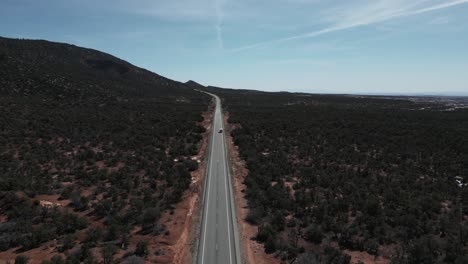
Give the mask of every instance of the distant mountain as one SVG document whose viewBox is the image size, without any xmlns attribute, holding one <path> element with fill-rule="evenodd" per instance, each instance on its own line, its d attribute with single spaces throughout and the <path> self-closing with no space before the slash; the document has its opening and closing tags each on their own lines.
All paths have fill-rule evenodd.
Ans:
<svg viewBox="0 0 468 264">
<path fill-rule="evenodd" d="M 453 92 L 430 92 L 410 93 L 351 93 L 351 95 L 356 95 L 385 96 L 396 96 L 417 97 L 466 97 L 468 96 L 468 92 L 459 92 L 455 91 Z"/>
<path fill-rule="evenodd" d="M 190 87 L 194 89 L 203 89 L 207 87 L 203 85 L 196 82 L 192 80 L 190 80 L 185 83 L 188 87 Z"/>
<path fill-rule="evenodd" d="M 25 40 L 11 39 L 0 37 L 0 96 L 51 96 L 55 97 L 80 99 L 93 97 L 97 98 L 142 97 L 169 96 L 173 97 L 182 96 L 198 93 L 186 85 L 169 79 L 133 65 L 127 62 L 105 53 L 72 45 L 39 40 Z"/>
</svg>

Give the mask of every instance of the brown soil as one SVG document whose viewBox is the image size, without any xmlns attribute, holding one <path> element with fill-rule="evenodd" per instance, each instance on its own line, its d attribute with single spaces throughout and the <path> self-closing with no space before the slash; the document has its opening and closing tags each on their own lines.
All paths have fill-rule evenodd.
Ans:
<svg viewBox="0 0 468 264">
<path fill-rule="evenodd" d="M 56 194 L 52 195 L 37 195 L 34 200 L 38 200 L 42 206 L 47 206 L 47 203 L 51 203 L 53 206 L 60 207 L 67 207 L 70 202 L 70 200 L 59 200 L 60 194 Z"/>
<path fill-rule="evenodd" d="M 239 156 L 238 147 L 233 143 L 233 139 L 229 133 L 226 133 L 227 137 L 226 136 L 233 178 L 235 199 L 237 209 L 238 223 L 240 234 L 240 241 L 245 264 L 246 263 L 257 264 L 265 264 L 280 263 L 280 261 L 273 256 L 265 253 L 263 244 L 258 243 L 250 238 L 257 236 L 257 226 L 252 225 L 245 221 L 249 209 L 248 208 L 247 201 L 242 190 L 247 189 L 243 182 L 248 173 L 245 163 Z M 224 115 L 227 131 L 231 131 L 231 125 L 227 122 L 228 116 L 228 112 Z"/>
<path fill-rule="evenodd" d="M 377 258 L 371 255 L 366 252 L 354 251 L 344 250 L 344 253 L 350 256 L 351 256 L 351 264 L 356 264 L 360 263 L 369 264 L 389 264 L 390 260 L 386 258 L 380 256 L 378 257 Z"/>
<path fill-rule="evenodd" d="M 155 263 L 173 263 L 175 264 L 190 263 L 192 258 L 191 250 L 194 239 L 195 231 L 194 227 L 199 215 L 203 180 L 206 169 L 205 153 L 208 146 L 208 140 L 211 130 L 211 125 L 213 116 L 214 102 L 212 102 L 209 110 L 203 113 L 204 120 L 199 124 L 206 128 L 200 147 L 199 153 L 191 159 L 199 161 L 199 169 L 192 173 L 192 181 L 190 186 L 183 196 L 182 201 L 177 204 L 173 212 L 165 212 L 162 216 L 161 223 L 164 224 L 169 232 L 169 234 L 161 237 L 159 235 L 154 241 L 149 243 L 149 247 L 150 253 L 154 245 L 154 250 L 162 250 L 165 254 L 160 256 L 156 256 L 149 260 Z"/>
<path fill-rule="evenodd" d="M 160 222 L 166 226 L 168 232 L 159 236 L 143 235 L 139 235 L 139 228 L 135 228 L 132 232 L 132 237 L 127 250 L 121 250 L 115 255 L 114 259 L 121 259 L 125 253 L 134 251 L 138 242 L 143 240 L 148 242 L 148 249 L 149 255 L 145 260 L 146 263 L 170 263 L 179 264 L 191 262 L 191 245 L 194 240 L 195 231 L 194 227 L 199 218 L 200 204 L 202 186 L 206 168 L 205 154 L 207 149 L 214 109 L 214 100 L 207 111 L 203 113 L 204 120 L 200 123 L 207 131 L 203 135 L 199 153 L 191 159 L 199 161 L 199 169 L 191 173 L 192 182 L 189 188 L 184 194 L 182 200 L 176 205 L 174 210 L 163 213 Z M 53 256 L 59 254 L 56 248 L 60 242 L 56 241 L 50 241 L 37 248 L 21 253 L 30 259 L 28 263 L 33 264 L 39 264 L 44 260 L 48 260 Z M 70 200 L 58 200 L 59 195 L 40 195 L 35 198 L 47 205 L 51 203 L 56 206 L 64 208 L 69 204 Z M 14 264 L 14 259 L 19 253 L 15 252 L 20 248 L 14 248 L 0 253 L 0 264 L 9 262 Z M 101 221 L 94 221 L 86 216 L 87 211 L 75 214 L 87 218 L 90 222 L 90 227 L 98 227 L 103 225 Z M 102 261 L 100 252 L 100 248 L 94 248 L 92 251 L 97 260 Z M 87 228 L 76 233 L 77 237 L 83 237 Z M 124 164 L 120 163 L 109 170 L 119 170 Z M 4 216 L 0 215 L 0 222 L 5 221 Z M 98 167 L 106 166 L 97 162 Z M 86 195 L 92 192 L 89 190 L 85 190 Z M 155 255 L 156 250 L 162 254 Z M 20 191 L 17 195 L 21 196 L 23 195 Z"/>
<path fill-rule="evenodd" d="M 62 255 L 64 258 L 64 254 L 58 253 L 57 248 L 60 244 L 60 242 L 56 240 L 52 240 L 47 242 L 36 248 L 23 252 L 19 252 L 21 249 L 21 247 L 12 248 L 6 251 L 0 252 L 0 264 L 7 263 L 14 263 L 15 256 L 22 255 L 29 257 L 29 264 L 40 264 L 43 260 L 47 260 L 51 258 L 56 255 Z M 53 195 L 37 195 L 33 200 L 37 200 L 41 206 L 46 207 L 55 207 L 73 213 L 90 221 L 91 226 L 102 226 L 102 221 L 96 222 L 98 221 L 92 222 L 90 218 L 85 215 L 90 211 L 80 212 L 75 212 L 67 207 L 71 200 L 59 200 L 60 194 L 55 194 Z M 79 231 L 75 234 L 77 238 L 83 238 L 87 229 Z M 16 192 L 16 196 L 26 198 L 27 196 L 22 192 Z M 6 220 L 6 217 L 2 216 L 0 219 Z M 79 241 L 74 241 L 78 244 L 79 244 Z"/>
<path fill-rule="evenodd" d="M 19 253 L 15 252 L 20 248 L 12 248 L 6 251 L 0 253 L 0 264 L 9 263 L 14 263 L 14 260 L 17 255 L 23 255 L 29 257 L 29 264 L 41 264 L 42 260 L 46 260 L 50 259 L 53 255 L 61 255 L 57 251 L 56 247 L 58 246 L 59 242 L 57 241 L 50 241 L 43 244 L 39 247 L 28 251 L 23 253 Z"/>
</svg>

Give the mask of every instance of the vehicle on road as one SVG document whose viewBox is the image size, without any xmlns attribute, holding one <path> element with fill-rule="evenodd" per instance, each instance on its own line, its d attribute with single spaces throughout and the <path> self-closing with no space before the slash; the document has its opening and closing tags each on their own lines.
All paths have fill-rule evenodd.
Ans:
<svg viewBox="0 0 468 264">
<path fill-rule="evenodd" d="M 213 95 L 216 100 L 216 106 L 213 118 L 211 140 L 211 144 L 209 153 L 203 198 L 203 205 L 201 214 L 200 233 L 198 251 L 196 258 L 198 264 L 241 264 L 241 259 L 239 241 L 236 223 L 236 213 L 228 160 L 227 152 L 225 148 L 226 144 L 224 135 L 218 133 L 223 133 L 223 119 L 221 104 L 219 97 Z"/>
</svg>

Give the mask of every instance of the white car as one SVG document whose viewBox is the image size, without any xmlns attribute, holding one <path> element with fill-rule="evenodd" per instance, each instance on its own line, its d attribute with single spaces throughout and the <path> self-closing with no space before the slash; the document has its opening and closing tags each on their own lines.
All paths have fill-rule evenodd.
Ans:
<svg viewBox="0 0 468 264">
<path fill-rule="evenodd" d="M 221 127 L 218 132 L 219 133 L 223 133 L 223 129 Z"/>
</svg>

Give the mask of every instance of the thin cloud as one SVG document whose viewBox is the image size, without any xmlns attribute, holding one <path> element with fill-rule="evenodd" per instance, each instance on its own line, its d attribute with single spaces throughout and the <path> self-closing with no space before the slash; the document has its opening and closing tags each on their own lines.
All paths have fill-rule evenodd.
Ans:
<svg viewBox="0 0 468 264">
<path fill-rule="evenodd" d="M 223 32 L 223 27 L 222 29 L 224 17 L 224 0 L 215 0 L 216 24 L 215 22 L 216 35 L 217 37 L 218 48 L 223 49 L 224 49 Z"/>
<path fill-rule="evenodd" d="M 278 39 L 274 40 L 256 43 L 229 50 L 232 52 L 238 52 L 271 45 L 296 40 L 317 37 L 326 34 L 345 30 L 357 27 L 364 26 L 386 21 L 397 18 L 411 16 L 451 7 L 462 4 L 468 3 L 468 0 L 455 0 L 445 3 L 432 5 L 432 6 L 421 8 L 414 10 L 408 10 L 408 8 L 397 8 L 389 10 L 379 10 L 382 12 L 374 12 L 377 14 L 372 14 L 371 12 L 367 12 L 368 17 L 350 19 L 347 21 L 339 23 L 335 23 L 335 25 L 320 30 Z M 420 4 L 429 1 L 427 0 L 422 0 L 415 3 Z M 372 11 L 371 9 L 366 11 Z"/>
<path fill-rule="evenodd" d="M 461 4 L 468 3 L 468 0 L 457 0 L 455 1 L 449 2 L 441 4 L 436 5 L 418 10 L 411 13 L 411 15 L 415 14 L 419 14 L 428 12 L 436 10 L 450 7 Z"/>
<path fill-rule="evenodd" d="M 450 20 L 449 18 L 444 16 L 445 17 L 438 17 L 429 22 L 430 25 L 442 25 L 447 24 L 451 21 Z"/>
<path fill-rule="evenodd" d="M 215 18 L 216 14 L 213 9 L 213 0 L 156 0 L 158 1 L 150 0 L 139 0 L 137 4 L 136 1 L 124 0 L 115 0 L 114 8 L 126 13 L 134 13 L 132 14 L 156 17 L 162 20 L 172 22 L 207 22 L 211 21 Z"/>
</svg>

